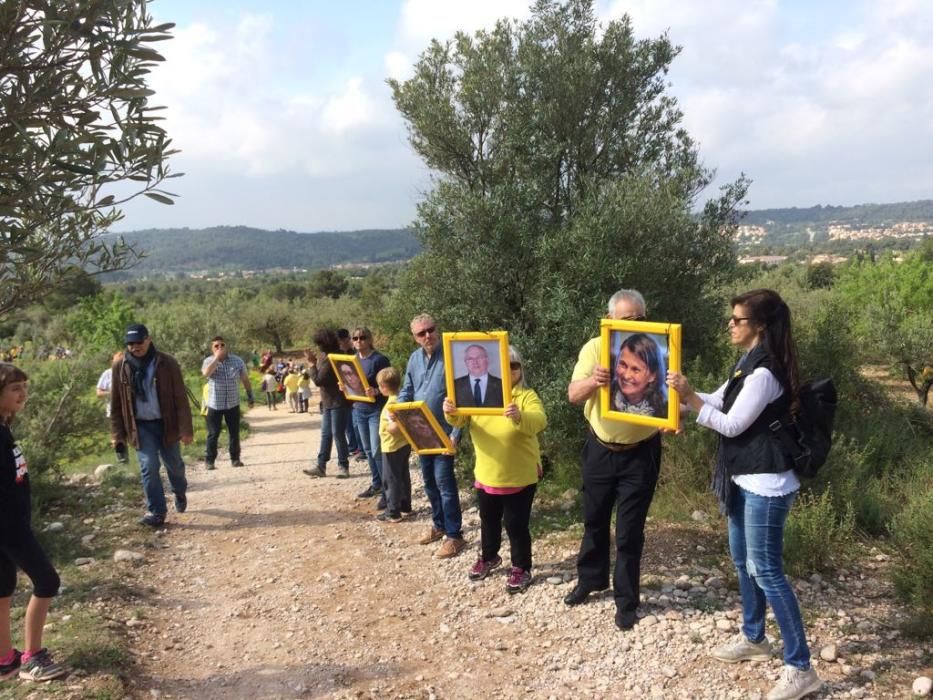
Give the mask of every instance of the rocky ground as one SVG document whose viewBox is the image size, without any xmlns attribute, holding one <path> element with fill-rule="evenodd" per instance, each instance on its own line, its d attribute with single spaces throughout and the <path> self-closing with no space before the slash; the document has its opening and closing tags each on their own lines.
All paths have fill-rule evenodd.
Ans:
<svg viewBox="0 0 933 700">
<path fill-rule="evenodd" d="M 525 594 L 507 595 L 504 568 L 478 584 L 466 579 L 479 541 L 478 515 L 464 494 L 466 536 L 472 547 L 451 561 L 433 557 L 437 545 L 419 546 L 416 539 L 431 525 L 417 470 L 412 471 L 418 518 L 395 525 L 377 523 L 373 502 L 353 498 L 369 482 L 363 463 L 354 463 L 350 480 L 312 479 L 300 473 L 316 453 L 319 416 L 260 409 L 249 413 L 252 433 L 243 450 L 244 468 L 233 469 L 221 458 L 216 472 L 192 465 L 188 513 L 172 516 L 141 561 L 127 564 L 129 580 L 151 592 L 140 605 L 123 613 L 135 659 L 128 687 L 135 698 L 261 699 L 270 698 L 755 698 L 765 696 L 782 666 L 778 655 L 766 664 L 725 665 L 708 658 L 709 649 L 735 635 L 740 614 L 734 578 L 727 564 L 723 522 L 682 525 L 649 524 L 641 617 L 635 629 L 624 634 L 614 627 L 612 595 L 597 595 L 587 604 L 568 610 L 561 600 L 573 585 L 579 529 L 535 540 L 535 583 Z M 931 675 L 931 645 L 904 639 L 897 628 L 904 615 L 894 600 L 886 577 L 887 555 L 876 551 L 858 566 L 827 579 L 818 575 L 796 581 L 818 672 L 827 682 L 820 698 L 910 697 L 915 678 Z"/>
</svg>

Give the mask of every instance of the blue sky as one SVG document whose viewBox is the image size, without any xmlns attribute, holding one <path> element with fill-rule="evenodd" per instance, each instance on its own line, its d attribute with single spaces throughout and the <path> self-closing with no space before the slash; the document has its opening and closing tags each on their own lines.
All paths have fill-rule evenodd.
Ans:
<svg viewBox="0 0 933 700">
<path fill-rule="evenodd" d="M 158 45 L 168 60 L 153 73 L 154 103 L 168 106 L 166 127 L 181 152 L 169 163 L 174 171 L 186 173 L 167 187 L 181 196 L 172 208 L 143 199 L 129 203 L 117 230 L 234 224 L 305 231 L 400 227 L 413 221 L 416 204 L 430 186 L 430 174 L 408 146 L 404 124 L 394 109 L 385 78 L 404 78 L 428 40 L 492 25 L 498 16 L 526 17 L 527 0 L 363 0 L 339 2 L 314 0 L 153 0 L 149 9 L 157 21 L 176 21 L 175 39 Z M 630 13 L 637 36 L 650 37 L 665 31 L 683 48 L 668 77 L 685 115 L 684 125 L 698 142 L 703 163 L 717 170 L 718 179 L 706 196 L 744 171 L 752 180 L 751 208 L 900 201 L 933 197 L 933 91 L 929 86 L 933 69 L 933 4 L 927 0 L 851 1 L 704 0 L 596 0 L 601 22 Z"/>
</svg>

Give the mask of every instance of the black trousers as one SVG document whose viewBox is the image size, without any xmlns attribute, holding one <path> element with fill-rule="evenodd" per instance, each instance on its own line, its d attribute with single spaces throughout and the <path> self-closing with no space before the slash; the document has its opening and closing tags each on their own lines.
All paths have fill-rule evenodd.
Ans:
<svg viewBox="0 0 933 700">
<path fill-rule="evenodd" d="M 409 457 L 411 453 L 411 445 L 405 445 L 398 450 L 391 452 L 382 452 L 382 471 L 381 478 L 387 505 L 387 512 L 393 515 L 399 515 L 403 512 L 410 513 L 412 509 L 412 491 L 409 464 Z"/>
<path fill-rule="evenodd" d="M 484 561 L 491 561 L 498 555 L 501 545 L 503 520 L 509 537 L 511 565 L 530 572 L 532 565 L 532 546 L 529 526 L 531 510 L 536 490 L 536 484 L 531 484 L 515 494 L 503 495 L 490 494 L 481 489 L 476 490 L 481 523 L 481 556 Z"/>
<path fill-rule="evenodd" d="M 13 533 L 6 533 L 0 545 L 0 598 L 10 597 L 15 590 L 18 567 L 32 580 L 34 596 L 41 598 L 50 598 L 55 596 L 59 589 L 61 579 L 29 527 L 24 527 Z"/>
<path fill-rule="evenodd" d="M 613 580 L 614 597 L 617 607 L 624 611 L 635 611 L 639 602 L 640 563 L 644 544 L 644 525 L 658 479 L 661 453 L 661 439 L 659 433 L 630 450 L 614 452 L 601 445 L 591 434 L 587 438 L 582 455 L 584 533 L 577 562 L 579 584 L 595 590 L 608 588 L 610 555 L 609 547 L 610 525 L 613 508 L 616 512 L 616 556 Z"/>
<path fill-rule="evenodd" d="M 221 410 L 209 408 L 205 418 L 207 429 L 206 452 L 206 461 L 213 464 L 216 460 L 218 449 L 218 440 L 221 430 L 222 419 L 226 424 L 229 437 L 229 451 L 231 461 L 236 461 L 240 459 L 240 408 L 237 406 L 229 409 Z"/>
</svg>

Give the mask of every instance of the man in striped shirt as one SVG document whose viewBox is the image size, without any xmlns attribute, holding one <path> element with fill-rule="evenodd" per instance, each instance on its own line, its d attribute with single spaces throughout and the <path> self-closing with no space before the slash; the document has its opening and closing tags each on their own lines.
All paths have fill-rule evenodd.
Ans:
<svg viewBox="0 0 933 700">
<path fill-rule="evenodd" d="M 202 365 L 202 375 L 207 377 L 209 390 L 206 419 L 207 431 L 206 457 L 207 469 L 214 469 L 222 421 L 226 423 L 229 437 L 229 449 L 232 466 L 241 468 L 239 431 L 240 425 L 240 401 L 239 388 L 240 382 L 246 388 L 248 407 L 254 406 L 254 398 L 248 375 L 247 367 L 240 357 L 227 352 L 225 340 L 220 335 L 211 339 L 211 355 L 205 359 Z"/>
</svg>

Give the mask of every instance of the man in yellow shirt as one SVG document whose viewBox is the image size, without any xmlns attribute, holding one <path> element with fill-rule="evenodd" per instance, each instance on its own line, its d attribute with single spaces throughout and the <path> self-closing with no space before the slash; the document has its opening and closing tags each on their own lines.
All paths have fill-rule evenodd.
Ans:
<svg viewBox="0 0 933 700">
<path fill-rule="evenodd" d="M 616 625 L 625 631 L 635 625 L 639 594 L 640 563 L 644 542 L 644 525 L 657 482 L 661 455 L 661 441 L 657 428 L 610 420 L 601 416 L 599 389 L 612 381 L 608 358 L 600 357 L 600 337 L 588 341 L 581 350 L 568 387 L 568 399 L 575 404 L 582 403 L 588 429 L 582 460 L 584 532 L 577 561 L 578 583 L 563 601 L 570 606 L 585 602 L 591 592 L 607 589 L 609 582 L 609 541 L 612 510 L 616 508 L 616 558 L 613 579 L 613 588 L 616 605 Z M 622 289 L 613 295 L 608 302 L 608 317 L 617 320 L 645 320 L 645 300 L 638 291 Z"/>
</svg>

